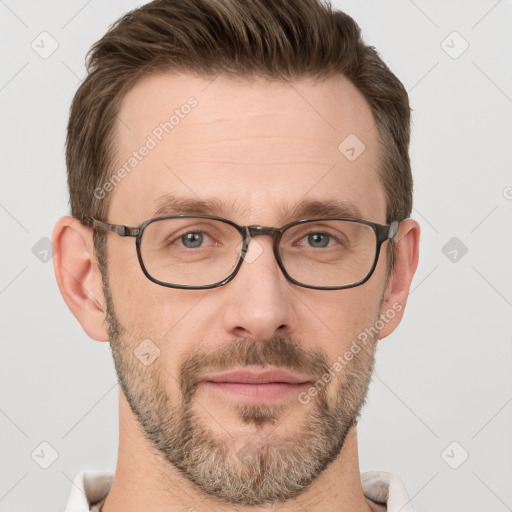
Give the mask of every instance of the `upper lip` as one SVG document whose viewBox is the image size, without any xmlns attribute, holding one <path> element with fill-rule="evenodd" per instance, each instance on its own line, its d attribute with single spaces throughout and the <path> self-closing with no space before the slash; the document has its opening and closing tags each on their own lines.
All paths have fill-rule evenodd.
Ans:
<svg viewBox="0 0 512 512">
<path fill-rule="evenodd" d="M 243 383 L 255 384 L 274 383 L 289 383 L 296 384 L 309 382 L 309 379 L 301 376 L 297 376 L 282 370 L 271 370 L 260 372 L 252 372 L 245 370 L 239 370 L 226 373 L 208 376 L 202 379 L 203 381 L 212 382 L 220 382 Z"/>
</svg>

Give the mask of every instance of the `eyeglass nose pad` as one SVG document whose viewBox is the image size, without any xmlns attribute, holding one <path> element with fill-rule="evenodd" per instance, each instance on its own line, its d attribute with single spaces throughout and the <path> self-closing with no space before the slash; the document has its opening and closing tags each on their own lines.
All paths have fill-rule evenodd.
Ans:
<svg viewBox="0 0 512 512">
<path fill-rule="evenodd" d="M 244 259 L 247 253 L 248 249 L 248 244 L 250 240 L 250 237 L 244 237 L 240 243 L 239 243 L 235 249 L 236 254 Z"/>
<path fill-rule="evenodd" d="M 244 227 L 244 232 L 242 236 L 242 241 L 236 248 L 236 253 L 245 260 L 245 256 L 247 255 L 249 243 L 252 237 L 251 236 L 248 227 Z"/>
<path fill-rule="evenodd" d="M 243 242 L 239 245 L 237 249 L 237 253 L 243 258 L 244 262 L 249 263 L 253 263 L 263 252 L 263 248 L 254 237 L 249 235 L 244 238 Z M 249 244 L 252 240 L 254 244 L 251 244 L 251 251 L 249 254 Z"/>
</svg>

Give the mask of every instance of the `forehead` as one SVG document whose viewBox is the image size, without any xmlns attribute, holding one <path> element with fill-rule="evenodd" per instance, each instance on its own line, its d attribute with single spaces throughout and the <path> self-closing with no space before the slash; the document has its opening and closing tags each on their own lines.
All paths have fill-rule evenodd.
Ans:
<svg viewBox="0 0 512 512">
<path fill-rule="evenodd" d="M 285 82 L 237 79 L 222 76 L 207 78 L 184 74 L 166 73 L 146 77 L 138 82 L 122 100 L 115 132 L 116 159 L 109 216 L 110 222 L 135 224 L 164 211 L 167 196 L 223 206 L 220 210 L 202 213 L 220 214 L 240 223 L 278 223 L 286 217 L 288 208 L 305 201 L 340 203 L 352 211 L 356 210 L 364 218 L 378 222 L 385 221 L 385 197 L 378 173 L 379 161 L 378 134 L 370 108 L 364 98 L 348 80 L 340 76 L 320 82 L 305 80 Z"/>
</svg>

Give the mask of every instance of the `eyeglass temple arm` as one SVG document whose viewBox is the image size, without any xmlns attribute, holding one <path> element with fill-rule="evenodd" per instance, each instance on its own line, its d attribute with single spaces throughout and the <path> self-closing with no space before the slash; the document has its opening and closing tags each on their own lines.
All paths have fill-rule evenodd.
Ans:
<svg viewBox="0 0 512 512">
<path fill-rule="evenodd" d="M 92 219 L 85 219 L 93 228 L 99 228 L 108 231 L 113 232 L 120 236 L 124 237 L 128 236 L 135 237 L 139 234 L 140 228 L 131 228 L 127 226 L 121 225 L 117 225 L 103 222 L 98 220 Z"/>
<path fill-rule="evenodd" d="M 387 225 L 377 225 L 377 236 L 379 243 L 383 243 L 387 240 L 393 240 L 397 234 L 399 230 L 400 221 L 394 221 Z"/>
<path fill-rule="evenodd" d="M 389 224 L 389 228 L 388 235 L 387 234 L 388 239 L 393 239 L 397 234 L 399 230 L 400 221 L 394 221 Z"/>
</svg>

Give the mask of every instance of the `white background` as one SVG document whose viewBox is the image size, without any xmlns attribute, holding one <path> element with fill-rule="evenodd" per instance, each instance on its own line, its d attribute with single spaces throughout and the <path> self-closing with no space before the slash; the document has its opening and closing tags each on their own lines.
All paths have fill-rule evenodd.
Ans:
<svg viewBox="0 0 512 512">
<path fill-rule="evenodd" d="M 512 285 L 512 35 L 512 0 L 444 1 L 407 0 L 379 1 L 335 1 L 335 5 L 358 20 L 367 41 L 375 47 L 408 89 L 413 110 L 412 159 L 415 182 L 415 206 L 412 216 L 422 225 L 421 257 L 404 320 L 396 333 L 379 343 L 376 369 L 359 429 L 361 471 L 384 470 L 400 475 L 418 511 L 512 511 Z M 65 130 L 70 102 L 85 73 L 84 58 L 88 49 L 120 15 L 140 4 L 133 1 L 0 1 L 0 45 L 2 56 L 0 71 L 0 228 L 1 232 L 0 309 L 1 356 L 0 361 L 0 512 L 63 511 L 74 478 L 81 469 L 115 469 L 118 436 L 117 385 L 108 345 L 91 341 L 65 306 L 55 282 L 51 260 L 43 263 L 45 241 L 58 217 L 68 213 L 64 152 Z M 44 30 L 59 43 L 55 52 L 44 60 L 30 46 Z M 48 469 L 42 469 L 30 456 L 45 440 L 59 455 Z M 468 252 L 454 262 L 445 244 L 455 236 Z M 470 457 L 456 469 L 451 468 L 460 464 L 466 451 Z M 466 42 L 470 47 L 456 59 Z M 43 446 L 47 458 L 52 449 Z"/>
</svg>

